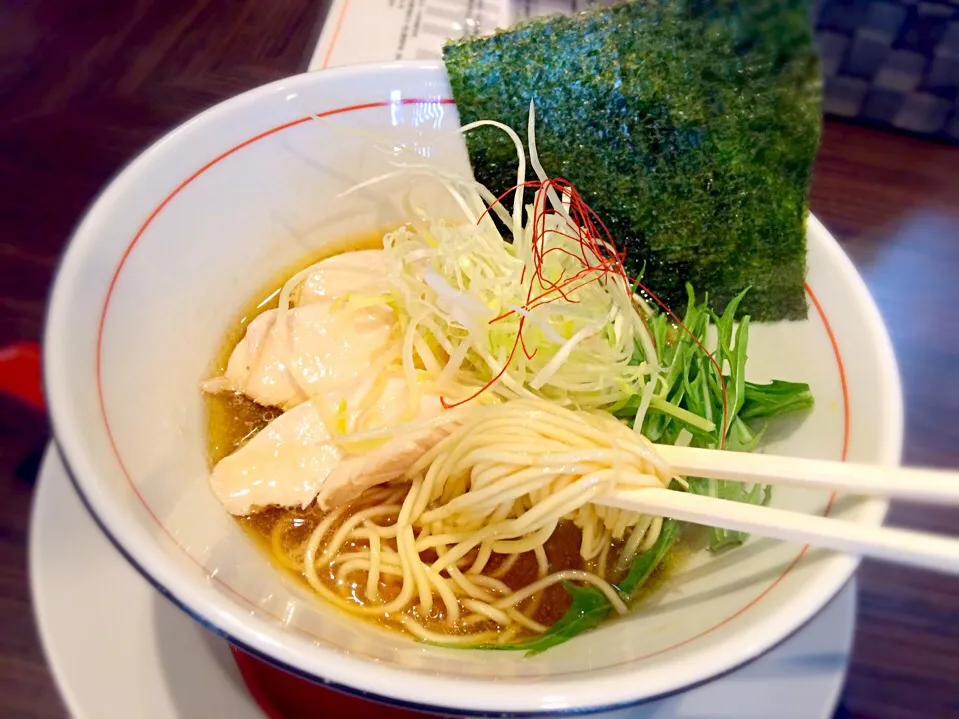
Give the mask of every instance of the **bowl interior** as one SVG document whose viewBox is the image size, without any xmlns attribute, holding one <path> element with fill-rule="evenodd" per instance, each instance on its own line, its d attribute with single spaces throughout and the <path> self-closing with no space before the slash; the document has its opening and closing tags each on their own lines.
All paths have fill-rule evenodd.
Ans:
<svg viewBox="0 0 959 719">
<path fill-rule="evenodd" d="M 265 283 L 330 243 L 400 223 L 407 180 L 382 183 L 340 198 L 344 189 L 391 171 L 392 148 L 405 147 L 433 166 L 470 173 L 444 71 L 438 66 L 423 64 L 351 69 L 292 78 L 240 96 L 178 128 L 133 163 L 103 194 L 77 231 L 61 268 L 51 306 L 45 347 L 46 381 L 57 437 L 80 491 L 104 528 L 142 571 L 198 618 L 253 650 L 300 672 L 360 691 L 416 703 L 472 710 L 530 711 L 610 705 L 654 696 L 715 675 L 757 655 L 803 624 L 836 592 L 856 565 L 851 558 L 757 538 L 718 559 L 702 553 L 691 558 L 641 610 L 533 659 L 516 653 L 449 650 L 429 647 L 350 618 L 324 605 L 277 571 L 207 490 L 206 421 L 198 386 L 239 311 Z M 810 309 L 807 321 L 756 325 L 751 332 L 750 380 L 778 378 L 810 382 L 817 404 L 810 416 L 771 427 L 764 452 L 888 463 L 899 461 L 902 412 L 894 363 L 882 324 L 857 274 L 824 228 L 810 217 L 808 290 Z M 777 488 L 773 506 L 873 523 L 881 521 L 885 504 Z M 456 217 L 451 201 L 427 181 L 415 191 L 436 213 Z"/>
</svg>

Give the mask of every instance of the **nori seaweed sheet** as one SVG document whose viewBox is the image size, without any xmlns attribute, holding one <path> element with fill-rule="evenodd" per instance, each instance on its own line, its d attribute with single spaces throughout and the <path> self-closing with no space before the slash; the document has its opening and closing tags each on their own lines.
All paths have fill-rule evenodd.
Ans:
<svg viewBox="0 0 959 719">
<path fill-rule="evenodd" d="M 645 266 L 644 282 L 673 308 L 685 306 L 685 282 L 706 293 L 717 313 L 744 288 L 751 287 L 739 311 L 758 320 L 804 319 L 807 309 L 804 291 L 806 196 L 821 125 L 820 81 L 807 4 L 799 0 L 639 0 L 570 17 L 539 18 L 491 36 L 449 42 L 443 54 L 462 123 L 489 118 L 507 123 L 525 137 L 530 99 L 535 100 L 538 151 L 547 174 L 570 179 L 609 227 L 619 246 L 627 248 L 631 272 Z M 483 127 L 466 138 L 475 176 L 498 195 L 515 184 L 515 150 L 504 134 Z"/>
</svg>

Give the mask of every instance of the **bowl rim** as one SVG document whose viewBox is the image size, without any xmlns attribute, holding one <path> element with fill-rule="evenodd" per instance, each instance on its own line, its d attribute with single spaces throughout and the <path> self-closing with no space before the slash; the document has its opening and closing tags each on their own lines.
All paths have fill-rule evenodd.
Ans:
<svg viewBox="0 0 959 719">
<path fill-rule="evenodd" d="M 444 66 L 435 62 L 372 63 L 292 76 L 258 87 L 216 105 L 174 128 L 137 156 L 108 182 L 90 205 L 75 228 L 60 259 L 48 301 L 43 340 L 44 389 L 49 403 L 53 432 L 67 472 L 86 509 L 116 548 L 155 588 L 201 624 L 246 651 L 299 676 L 365 698 L 414 709 L 480 715 L 491 711 L 512 716 L 542 716 L 610 710 L 675 694 L 728 673 L 764 654 L 800 629 L 843 587 L 858 565 L 858 559 L 846 556 L 818 573 L 818 592 L 801 607 L 793 607 L 795 615 L 786 633 L 739 651 L 734 661 L 693 672 L 690 680 L 635 698 L 636 692 L 609 692 L 610 687 L 573 690 L 567 683 L 564 688 L 576 696 L 560 709 L 544 706 L 522 680 L 454 679 L 398 667 L 373 667 L 369 660 L 343 656 L 323 647 L 315 647 L 314 661 L 305 662 L 270 637 L 270 626 L 253 621 L 227 621 L 226 613 L 200 602 L 196 606 L 181 595 L 190 593 L 186 586 L 160 578 L 167 573 L 175 581 L 177 572 L 159 567 L 164 558 L 155 551 L 146 563 L 120 542 L 112 529 L 110 501 L 91 498 L 83 486 L 96 484 L 96 470 L 57 397 L 71 385 L 56 353 L 46 349 L 57 345 L 59 332 L 70 311 L 61 298 L 65 291 L 63 280 L 94 245 L 90 232 L 112 193 L 120 193 L 119 184 L 137 175 L 194 125 L 212 123 L 238 109 L 296 85 L 361 79 L 373 72 L 407 72 L 436 78 Z M 854 295 L 868 325 L 868 333 L 881 351 L 877 360 L 881 376 L 889 385 L 888 401 L 883 405 L 885 460 L 898 463 L 901 456 L 904 422 L 900 379 L 889 335 L 866 285 L 835 239 L 810 212 L 806 230 L 820 233 L 829 261 L 836 264 Z M 304 665 L 331 666 L 326 659 L 350 666 L 343 670 L 316 673 Z M 881 524 L 889 502 L 877 502 L 874 514 Z M 431 704 L 414 698 L 433 695 L 450 700 Z M 363 687 L 391 687 L 387 695 Z M 536 685 L 544 691 L 550 683 L 549 677 Z M 611 694 L 623 697 L 609 702 Z M 499 691 L 488 692 L 494 684 Z"/>
</svg>

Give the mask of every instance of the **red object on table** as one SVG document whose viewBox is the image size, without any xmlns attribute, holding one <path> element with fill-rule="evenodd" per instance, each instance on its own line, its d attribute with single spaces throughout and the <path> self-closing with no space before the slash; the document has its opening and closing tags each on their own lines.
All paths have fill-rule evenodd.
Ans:
<svg viewBox="0 0 959 719">
<path fill-rule="evenodd" d="M 269 719 L 314 719 L 318 717 L 333 719 L 364 719 L 368 717 L 379 719 L 438 719 L 436 715 L 390 706 L 352 696 L 306 680 L 269 664 L 235 647 L 231 647 L 233 656 L 250 693 Z"/>
<path fill-rule="evenodd" d="M 355 697 L 300 678 L 254 657 L 232 646 L 233 655 L 245 683 L 253 698 L 270 719 L 292 719 L 326 717 L 333 719 L 347 719 L 373 717 L 380 719 L 420 719 L 437 716 L 389 706 Z M 42 367 L 40 346 L 33 342 L 23 342 L 0 348 L 0 394 L 12 397 L 43 413 L 46 409 L 42 386 Z"/>
<path fill-rule="evenodd" d="M 22 342 L 0 348 L 0 394 L 9 395 L 42 412 L 46 409 L 42 386 L 41 355 L 39 345 L 34 342 Z"/>
<path fill-rule="evenodd" d="M 270 719 L 292 719 L 326 717 L 333 719 L 347 719 L 373 717 L 380 719 L 420 719 L 437 716 L 389 706 L 355 697 L 300 678 L 254 657 L 232 646 L 233 655 L 245 683 L 253 698 Z M 46 410 L 42 384 L 42 367 L 40 346 L 33 342 L 23 342 L 0 348 L 0 394 L 15 398 L 41 412 Z"/>
</svg>

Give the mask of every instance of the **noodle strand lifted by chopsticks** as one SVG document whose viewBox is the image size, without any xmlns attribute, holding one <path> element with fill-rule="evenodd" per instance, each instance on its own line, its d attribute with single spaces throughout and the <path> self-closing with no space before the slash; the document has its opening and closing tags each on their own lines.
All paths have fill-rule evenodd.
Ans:
<svg viewBox="0 0 959 719">
<path fill-rule="evenodd" d="M 559 583 L 572 582 L 594 586 L 605 595 L 616 612 L 624 614 L 628 607 L 609 578 L 608 555 L 613 542 L 620 542 L 614 569 L 621 574 L 633 555 L 656 542 L 662 519 L 590 504 L 592 499 L 617 488 L 667 487 L 673 476 L 669 467 L 656 456 L 649 442 L 607 414 L 574 411 L 543 400 L 520 399 L 490 406 L 476 406 L 463 413 L 456 428 L 418 460 L 404 480 L 378 488 L 375 498 L 364 495 L 324 517 L 300 552 L 304 577 L 317 592 L 344 609 L 357 614 L 390 618 L 419 639 L 471 646 L 548 628 L 536 618 L 545 590 Z M 571 521 L 583 532 L 579 552 L 591 570 L 565 569 L 550 571 L 545 545 L 561 521 Z M 526 554 L 532 555 L 534 577 L 515 589 L 503 581 Z"/>
</svg>

